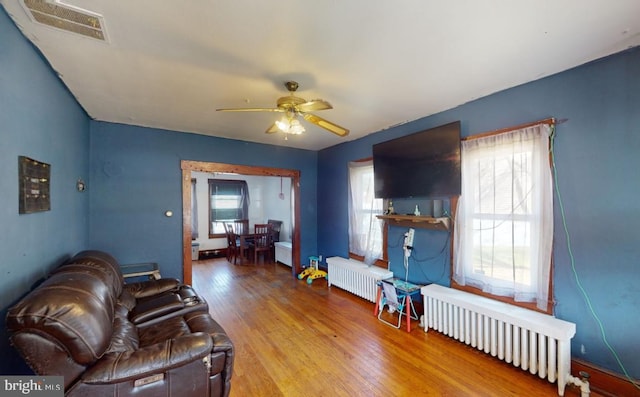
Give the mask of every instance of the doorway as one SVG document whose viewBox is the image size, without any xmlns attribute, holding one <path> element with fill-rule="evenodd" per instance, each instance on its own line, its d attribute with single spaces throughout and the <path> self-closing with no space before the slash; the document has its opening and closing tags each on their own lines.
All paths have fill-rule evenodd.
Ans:
<svg viewBox="0 0 640 397">
<path fill-rule="evenodd" d="M 300 184 L 300 172 L 295 170 L 265 167 L 249 166 L 197 161 L 181 160 L 182 178 L 183 224 L 183 279 L 185 284 L 192 284 L 192 261 L 191 240 L 192 236 L 191 225 L 191 172 L 220 173 L 230 173 L 244 175 L 271 176 L 291 178 L 291 191 L 292 203 L 291 210 L 292 228 L 291 232 L 292 238 L 292 275 L 296 276 L 301 270 L 300 255 L 300 230 L 299 226 L 300 214 L 299 188 Z"/>
</svg>

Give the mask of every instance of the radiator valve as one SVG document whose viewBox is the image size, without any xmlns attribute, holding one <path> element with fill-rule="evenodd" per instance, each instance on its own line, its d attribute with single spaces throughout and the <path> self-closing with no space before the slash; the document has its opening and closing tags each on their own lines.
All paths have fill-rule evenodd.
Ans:
<svg viewBox="0 0 640 397">
<path fill-rule="evenodd" d="M 580 378 L 569 375 L 567 382 L 580 387 L 581 393 L 581 397 L 590 397 L 590 391 L 589 382 L 590 374 L 585 371 L 579 371 Z"/>
</svg>

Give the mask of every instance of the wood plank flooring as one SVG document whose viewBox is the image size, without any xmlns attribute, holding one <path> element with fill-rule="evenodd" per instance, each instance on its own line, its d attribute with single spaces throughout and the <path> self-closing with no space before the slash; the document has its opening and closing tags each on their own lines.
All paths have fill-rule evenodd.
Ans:
<svg viewBox="0 0 640 397">
<path fill-rule="evenodd" d="M 275 263 L 232 265 L 222 258 L 193 262 L 193 285 L 209 304 L 211 314 L 224 328 L 234 342 L 236 354 L 231 392 L 232 397 L 260 396 L 489 396 L 557 396 L 557 386 L 433 331 L 425 333 L 414 320 L 411 333 L 385 325 L 373 315 L 374 304 L 335 287 L 328 288 L 326 280 L 318 279 L 310 285 L 293 277 L 289 267 Z M 580 396 L 579 389 L 568 386 L 564 396 Z"/>
</svg>

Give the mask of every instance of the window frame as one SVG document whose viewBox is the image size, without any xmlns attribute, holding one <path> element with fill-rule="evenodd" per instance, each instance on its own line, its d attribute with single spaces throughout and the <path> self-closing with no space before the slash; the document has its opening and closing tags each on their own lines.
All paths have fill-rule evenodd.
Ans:
<svg viewBox="0 0 640 397">
<path fill-rule="evenodd" d="M 213 187 L 216 183 L 220 184 L 237 185 L 241 187 L 241 189 L 245 189 L 246 197 L 248 201 L 248 186 L 245 180 L 217 179 L 208 179 L 208 224 L 209 238 L 221 238 L 226 236 L 224 230 L 217 232 L 213 227 L 214 222 L 220 223 L 226 221 L 231 221 L 239 219 L 248 219 L 248 202 L 243 203 L 243 209 L 240 209 L 240 212 L 244 212 L 246 216 L 237 217 L 233 219 L 214 220 L 212 219 L 213 209 L 213 195 L 212 191 Z"/>
<path fill-rule="evenodd" d="M 374 263 L 374 265 L 379 267 L 386 268 L 388 267 L 388 244 L 387 240 L 388 232 L 388 227 L 387 222 L 384 222 L 382 229 L 381 237 L 382 241 L 382 257 L 377 259 Z M 364 256 L 357 254 L 351 251 L 351 246 L 349 241 L 348 242 L 349 258 L 364 262 L 365 259 Z M 360 159 L 352 162 L 363 162 L 372 161 L 374 157 L 369 157 L 368 158 Z M 347 165 L 347 179 L 350 178 L 350 171 Z M 350 216 L 347 216 L 349 222 L 348 229 L 352 226 L 350 224 L 351 220 Z M 386 200 L 382 199 L 383 201 L 383 209 L 386 205 Z M 348 190 L 348 195 L 352 194 Z M 349 240 L 349 236 L 347 234 L 347 239 Z M 349 189 L 349 184 L 347 184 Z"/>
<path fill-rule="evenodd" d="M 451 217 L 452 219 L 450 232 L 451 234 L 450 257 L 450 284 L 452 288 L 475 294 L 481 296 L 535 311 L 547 314 L 553 314 L 553 304 L 554 300 L 553 289 L 554 263 L 553 258 L 553 249 L 550 261 L 548 291 L 548 298 L 546 304 L 546 310 L 542 310 L 538 308 L 536 302 L 523 302 L 517 301 L 512 297 L 496 295 L 482 291 L 481 289 L 473 286 L 458 284 L 454 279 L 454 268 L 455 246 L 456 246 L 454 233 L 455 221 L 457 214 L 458 202 L 459 196 L 450 197 L 451 203 Z M 463 139 L 475 139 L 493 135 L 497 135 L 541 124 L 548 124 L 553 128 L 555 124 L 555 119 L 552 118 L 543 120 L 516 126 L 498 130 L 482 133 L 472 135 Z M 549 149 L 549 167 L 552 167 L 552 154 Z M 554 139 L 552 135 L 550 139 Z"/>
</svg>

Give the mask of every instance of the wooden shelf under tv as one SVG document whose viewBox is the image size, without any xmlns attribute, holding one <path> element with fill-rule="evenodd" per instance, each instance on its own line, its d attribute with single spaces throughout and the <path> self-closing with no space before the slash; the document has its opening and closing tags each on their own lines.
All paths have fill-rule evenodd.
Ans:
<svg viewBox="0 0 640 397">
<path fill-rule="evenodd" d="M 378 218 L 393 226 L 412 227 L 446 231 L 450 231 L 450 218 L 446 217 L 440 217 L 436 218 L 428 216 L 400 215 L 377 215 Z"/>
</svg>

